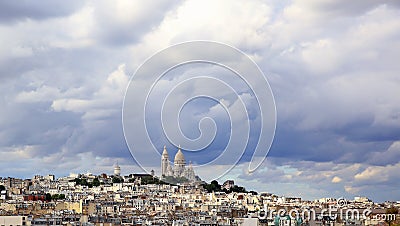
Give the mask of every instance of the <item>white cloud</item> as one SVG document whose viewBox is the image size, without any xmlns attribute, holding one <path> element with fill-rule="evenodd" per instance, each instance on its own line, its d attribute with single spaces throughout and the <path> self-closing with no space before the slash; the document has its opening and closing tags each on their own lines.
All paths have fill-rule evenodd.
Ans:
<svg viewBox="0 0 400 226">
<path fill-rule="evenodd" d="M 100 115 L 105 116 L 104 113 L 108 113 L 115 114 L 122 102 L 123 98 L 128 82 L 128 77 L 125 73 L 125 64 L 118 65 L 118 69 L 110 74 L 100 87 L 98 91 L 95 91 L 91 97 L 87 99 L 78 99 L 79 95 L 74 97 L 66 98 L 59 98 L 54 100 L 51 106 L 54 111 L 70 111 L 78 113 L 84 113 L 87 115 L 93 115 L 91 116 Z M 103 114 L 100 113 L 102 110 Z"/>
<path fill-rule="evenodd" d="M 286 2 L 274 1 L 233 2 L 227 1 L 189 1 L 175 3 L 161 2 L 88 2 L 71 6 L 63 5 L 56 10 L 49 11 L 35 6 L 26 11 L 11 12 L 10 17 L 0 16 L 0 41 L 5 44 L 0 46 L 0 105 L 0 153 L 9 155 L 11 160 L 19 160 L 18 164 L 3 167 L 2 174 L 24 175 L 36 171 L 43 174 L 52 169 L 61 174 L 71 170 L 87 170 L 92 163 L 97 172 L 105 170 L 118 159 L 126 165 L 132 163 L 124 142 L 121 125 L 122 100 L 129 77 L 142 62 L 153 53 L 171 44 L 194 39 L 209 39 L 234 45 L 252 56 L 266 73 L 275 94 L 278 110 L 278 135 L 270 155 L 278 162 L 264 164 L 264 168 L 249 176 L 236 168 L 230 175 L 245 183 L 254 182 L 254 189 L 307 195 L 312 192 L 315 196 L 365 194 L 381 199 L 397 197 L 398 177 L 395 173 L 399 166 L 399 135 L 400 102 L 398 73 L 400 69 L 398 62 L 400 50 L 399 33 L 399 4 L 395 1 L 310 1 L 298 0 Z M 223 97 L 232 109 L 236 106 L 234 100 Z M 222 115 L 221 109 L 211 108 L 211 114 Z M 192 89 L 204 89 L 204 84 L 193 84 Z M 188 95 L 192 90 L 188 89 L 182 96 Z M 215 87 L 208 87 L 212 92 Z"/>
<path fill-rule="evenodd" d="M 220 1 L 186 1 L 175 10 L 168 13 L 158 27 L 144 36 L 142 42 L 135 49 L 141 52 L 154 51 L 164 48 L 171 44 L 192 40 L 213 40 L 223 42 L 246 49 L 252 49 L 263 48 L 265 41 L 268 36 L 264 28 L 270 22 L 271 10 L 269 6 L 261 1 L 242 2 Z M 152 52 L 146 53 L 151 54 Z"/>
<path fill-rule="evenodd" d="M 61 95 L 60 91 L 57 88 L 53 87 L 49 87 L 45 85 L 44 85 L 35 90 L 29 91 L 24 91 L 20 93 L 16 96 L 16 101 L 21 102 L 25 102 L 29 103 L 36 102 L 51 101 Z"/>
<path fill-rule="evenodd" d="M 398 164 L 383 166 L 370 166 L 363 171 L 359 173 L 354 176 L 356 182 L 378 183 L 394 181 L 398 181 L 399 177 L 398 172 L 400 168 L 400 163 L 396 163 Z"/>
<path fill-rule="evenodd" d="M 334 183 L 339 183 L 343 180 L 339 177 L 337 176 L 335 176 L 333 177 L 331 182 Z"/>
</svg>

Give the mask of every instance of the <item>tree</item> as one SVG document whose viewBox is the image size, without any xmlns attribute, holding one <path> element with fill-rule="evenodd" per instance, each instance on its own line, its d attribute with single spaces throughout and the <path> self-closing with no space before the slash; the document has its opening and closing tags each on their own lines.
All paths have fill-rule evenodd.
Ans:
<svg viewBox="0 0 400 226">
<path fill-rule="evenodd" d="M 46 193 L 45 198 L 46 201 L 51 201 L 52 197 L 50 193 Z"/>
<path fill-rule="evenodd" d="M 79 183 L 83 186 L 88 186 L 88 183 L 86 179 L 81 179 L 81 183 Z"/>
<path fill-rule="evenodd" d="M 112 182 L 113 183 L 121 183 L 122 182 L 121 178 L 117 177 L 113 177 Z"/>
<path fill-rule="evenodd" d="M 211 182 L 211 186 L 212 185 L 216 187 L 220 187 L 219 183 L 217 182 L 219 181 L 214 180 Z"/>
<path fill-rule="evenodd" d="M 203 184 L 203 188 L 207 190 L 207 192 L 217 192 L 221 191 L 227 193 L 227 194 L 232 192 L 245 193 L 249 193 L 244 187 L 235 185 L 229 190 L 228 190 L 224 188 L 215 180 L 214 180 L 209 184 Z M 257 195 L 257 192 L 253 191 L 249 191 L 254 195 Z"/>
<path fill-rule="evenodd" d="M 91 182 L 90 184 L 85 178 L 79 179 L 81 178 L 75 178 L 73 181 L 77 184 L 75 185 L 79 185 L 91 187 L 93 186 Z"/>
<path fill-rule="evenodd" d="M 55 194 L 51 196 L 51 199 L 54 200 L 61 200 L 65 199 L 65 195 L 63 194 Z"/>
<path fill-rule="evenodd" d="M 247 193 L 246 189 L 243 187 L 235 185 L 235 186 L 232 187 L 231 190 L 233 192 L 243 193 Z"/>
<path fill-rule="evenodd" d="M 76 177 L 73 181 L 77 184 L 75 185 L 80 185 L 81 181 L 81 179 L 77 178 Z"/>
<path fill-rule="evenodd" d="M 96 187 L 100 186 L 100 182 L 98 178 L 95 178 L 92 183 L 92 185 Z"/>
<path fill-rule="evenodd" d="M 214 180 L 209 184 L 204 184 L 203 187 L 204 188 L 210 193 L 210 192 L 221 191 L 221 185 L 215 180 Z"/>
</svg>

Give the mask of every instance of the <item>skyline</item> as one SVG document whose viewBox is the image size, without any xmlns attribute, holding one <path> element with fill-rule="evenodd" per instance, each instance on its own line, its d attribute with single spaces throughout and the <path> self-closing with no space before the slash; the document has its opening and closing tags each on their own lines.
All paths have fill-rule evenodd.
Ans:
<svg viewBox="0 0 400 226">
<path fill-rule="evenodd" d="M 117 162 L 125 171 L 142 172 L 133 159 L 124 138 L 122 120 L 122 104 L 129 81 L 142 63 L 158 51 L 179 43 L 195 40 L 209 40 L 228 44 L 244 52 L 257 63 L 270 85 L 275 98 L 277 117 L 277 126 L 274 141 L 266 159 L 260 169 L 249 175 L 245 169 L 252 155 L 252 150 L 258 137 L 257 129 L 250 131 L 249 146 L 241 160 L 222 180 L 232 179 L 239 184 L 246 184 L 247 189 L 303 197 L 311 200 L 315 197 L 343 197 L 366 196 L 377 201 L 400 200 L 400 137 L 400 67 L 397 61 L 400 57 L 400 3 L 395 1 L 361 1 L 330 0 L 325 2 L 301 0 L 289 1 L 245 1 L 241 2 L 217 1 L 158 2 L 120 1 L 114 2 L 75 1 L 63 2 L 43 1 L 39 3 L 4 1 L 0 3 L 0 106 L 0 176 L 25 177 L 51 172 L 58 176 L 67 175 L 71 172 L 85 172 L 89 170 L 95 174 L 103 172 Z M 221 153 L 226 143 L 226 133 L 231 129 L 226 113 L 213 101 L 199 100 L 186 107 L 181 115 L 183 133 L 193 139 L 199 136 L 198 121 L 206 116 L 214 117 L 220 131 L 212 145 L 202 153 L 196 154 L 183 150 L 188 159 L 201 164 Z M 207 74 L 217 73 L 249 101 L 250 123 L 258 123 L 257 110 L 252 103 L 252 91 L 225 75 L 225 71 L 209 67 L 203 68 L 193 66 L 184 68 L 168 75 L 158 84 L 159 92 L 151 96 L 154 106 L 159 106 L 158 98 L 199 68 Z M 176 148 L 163 137 L 154 119 L 149 130 L 157 150 L 161 152 L 165 144 L 170 151 Z M 183 97 L 190 96 L 193 90 L 216 91 L 199 82 L 181 93 Z M 214 171 L 206 168 L 196 172 L 201 176 Z M 225 100 L 232 107 L 235 101 L 228 96 Z"/>
<path fill-rule="evenodd" d="M 31 178 L 0 177 L 0 179 L 6 180 L 9 178 L 13 178 L 19 180 L 36 180 L 39 178 L 44 178 L 47 180 L 56 181 L 60 180 L 65 181 L 66 178 L 81 178 L 79 179 L 90 177 L 91 179 L 106 176 L 112 178 L 117 177 L 123 180 L 115 183 L 132 184 L 132 182 L 128 181 L 122 181 L 126 178 L 130 179 L 131 176 L 135 176 L 139 177 L 144 176 L 152 176 L 151 174 L 144 173 L 130 172 L 125 174 L 121 173 L 121 168 L 117 163 L 107 172 L 103 172 L 99 174 L 94 174 L 90 172 L 80 173 L 72 172 L 68 175 L 63 175 L 58 177 L 50 173 L 43 175 L 35 175 Z M 341 202 L 350 201 L 358 199 L 367 199 L 371 202 L 378 204 L 375 200 L 372 200 L 365 196 L 354 196 L 349 198 L 339 197 L 318 197 L 313 200 L 307 200 L 300 196 L 287 196 L 277 193 L 272 193 L 268 191 L 264 191 L 252 190 L 248 189 L 240 184 L 236 184 L 234 180 L 229 179 L 225 181 L 216 181 L 222 185 L 226 182 L 231 182 L 235 185 L 241 188 L 245 188 L 243 193 L 257 193 L 257 195 L 264 194 L 268 194 L 272 196 L 281 197 L 285 197 L 291 199 L 297 199 L 299 198 L 303 201 L 333 200 L 339 200 L 336 202 Z M 196 184 L 201 184 L 200 181 L 187 181 L 185 182 L 179 182 L 175 185 L 174 182 L 167 182 L 167 185 L 174 186 L 193 186 Z M 383 202 L 399 203 L 399 200 L 386 200 Z M 154 178 L 156 178 L 160 181 L 164 181 L 163 180 L 160 175 L 153 175 Z M 213 181 L 202 181 L 205 182 L 203 185 L 208 185 L 213 183 Z M 235 192 L 240 193 L 239 190 Z"/>
</svg>

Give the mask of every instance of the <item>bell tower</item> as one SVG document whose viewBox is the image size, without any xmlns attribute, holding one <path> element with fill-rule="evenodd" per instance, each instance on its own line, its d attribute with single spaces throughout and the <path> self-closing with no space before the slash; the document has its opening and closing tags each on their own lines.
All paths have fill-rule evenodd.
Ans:
<svg viewBox="0 0 400 226">
<path fill-rule="evenodd" d="M 161 176 L 167 176 L 167 171 L 169 163 L 169 158 L 167 150 L 166 151 L 166 146 L 164 146 L 164 149 L 162 154 L 161 163 Z"/>
</svg>

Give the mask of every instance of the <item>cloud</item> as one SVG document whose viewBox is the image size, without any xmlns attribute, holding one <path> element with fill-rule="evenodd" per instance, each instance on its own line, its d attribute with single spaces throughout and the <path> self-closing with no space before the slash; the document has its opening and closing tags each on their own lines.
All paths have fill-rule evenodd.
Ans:
<svg viewBox="0 0 400 226">
<path fill-rule="evenodd" d="M 334 183 L 339 183 L 343 180 L 339 177 L 337 176 L 335 176 L 333 177 L 331 182 Z"/>
<path fill-rule="evenodd" d="M 133 49 L 149 55 L 169 45 L 192 40 L 211 40 L 218 41 L 233 45 L 244 50 L 249 50 L 250 53 L 264 46 L 266 37 L 268 39 L 268 34 L 264 27 L 268 24 L 271 14 L 271 8 L 262 1 L 253 1 L 244 3 L 225 1 L 204 1 L 200 2 L 194 1 L 185 1 L 174 10 L 165 15 L 161 23 L 148 33 L 144 35 L 142 41 Z"/>
<path fill-rule="evenodd" d="M 369 11 L 382 5 L 386 5 L 398 7 L 400 6 L 397 1 L 389 0 L 378 2 L 371 0 L 358 0 L 350 2 L 343 0 L 336 1 L 332 0 L 322 2 L 318 1 L 305 1 L 301 0 L 296 3 L 302 6 L 304 6 L 313 12 L 322 12 L 327 14 L 325 15 L 330 17 L 335 16 L 354 16 L 361 15 Z"/>
<path fill-rule="evenodd" d="M 400 160 L 400 141 L 396 141 L 391 144 L 387 150 L 381 151 L 372 152 L 369 158 L 369 162 L 373 165 L 379 165 L 381 166 L 395 164 L 399 162 Z"/>
<path fill-rule="evenodd" d="M 278 121 L 275 141 L 267 159 L 260 170 L 250 175 L 242 171 L 248 160 L 248 151 L 240 165 L 227 175 L 257 190 L 269 190 L 277 193 L 315 198 L 319 196 L 348 196 L 364 194 L 376 200 L 398 199 L 398 178 L 395 173 L 399 168 L 399 146 L 398 135 L 400 131 L 399 58 L 399 4 L 395 1 L 303 1 L 253 1 L 249 2 L 211 1 L 188 1 L 180 2 L 163 2 L 151 3 L 119 1 L 111 4 L 107 2 L 44 2 L 32 4 L 28 2 L 0 2 L 0 40 L 5 44 L 0 46 L 0 154 L 10 156 L 10 160 L 0 173 L 4 175 L 29 176 L 32 172 L 45 173 L 52 171 L 61 176 L 71 171 L 105 171 L 117 160 L 126 166 L 135 164 L 125 144 L 121 122 L 121 110 L 124 92 L 129 79 L 139 65 L 155 52 L 172 44 L 195 39 L 209 39 L 230 44 L 248 53 L 266 74 L 276 98 Z M 193 138 L 198 134 L 198 120 L 205 116 L 215 116 L 222 133 L 211 151 L 220 152 L 224 147 L 228 126 L 223 109 L 215 103 L 200 101 L 188 107 L 182 116 L 182 130 Z M 254 123 L 258 120 L 257 109 L 251 99 L 251 95 L 234 79 L 221 76 L 238 89 L 241 96 L 249 99 L 248 110 Z M 187 87 L 176 99 L 188 97 L 191 92 L 200 90 L 214 92 L 218 89 L 199 82 Z M 158 88 L 168 90 L 178 76 L 172 76 L 169 80 L 161 81 Z M 236 102 L 227 94 L 220 99 L 234 111 Z M 166 141 L 155 128 L 152 134 L 161 147 Z M 257 131 L 252 131 L 250 143 L 257 139 Z M 206 161 L 207 156 L 203 153 L 196 162 Z"/>
<path fill-rule="evenodd" d="M 80 1 L 69 1 L 68 3 L 62 2 L 49 1 L 45 1 L 40 4 L 35 3 L 28 1 L 20 1 L 16 2 L 12 1 L 4 1 L 0 3 L 0 23 L 7 23 L 27 20 L 29 19 L 38 20 L 42 20 L 57 17 L 62 17 L 71 14 L 76 10 L 84 4 Z"/>
<path fill-rule="evenodd" d="M 167 1 L 149 2 L 145 4 L 139 1 L 118 1 L 114 2 L 103 1 L 97 2 L 94 7 L 94 17 L 95 25 L 93 31 L 93 36 L 107 44 L 114 45 L 125 45 L 135 43 L 142 38 L 143 35 L 155 28 L 161 23 L 170 10 L 176 7 L 176 1 Z"/>
<path fill-rule="evenodd" d="M 369 166 L 368 168 L 354 176 L 356 182 L 361 182 L 370 184 L 373 183 L 382 183 L 394 181 L 398 181 L 398 170 L 400 165 L 398 162 L 398 164 L 383 166 Z"/>
</svg>

